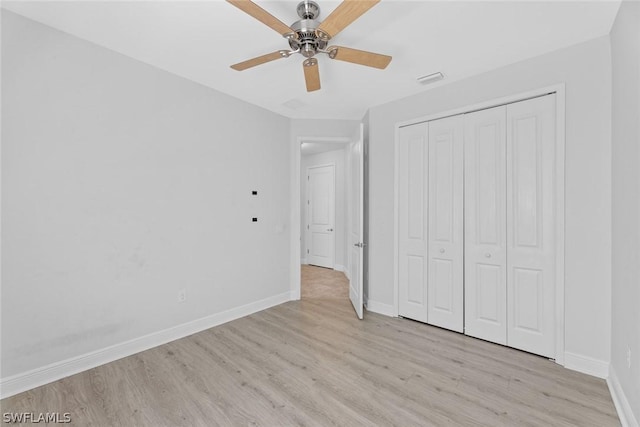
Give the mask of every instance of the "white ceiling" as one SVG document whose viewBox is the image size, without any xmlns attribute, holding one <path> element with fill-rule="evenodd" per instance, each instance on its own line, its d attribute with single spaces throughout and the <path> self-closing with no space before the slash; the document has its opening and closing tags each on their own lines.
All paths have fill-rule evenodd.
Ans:
<svg viewBox="0 0 640 427">
<path fill-rule="evenodd" d="M 409 1 L 384 0 L 335 37 L 330 43 L 391 55 L 394 59 L 385 71 L 319 57 L 322 90 L 311 93 L 305 91 L 301 56 L 297 55 L 269 63 L 241 72 L 230 69 L 229 65 L 266 53 L 288 48 L 286 41 L 277 33 L 223 0 L 203 1 L 74 1 L 64 2 L 2 1 L 2 7 L 92 42 L 286 116 L 294 118 L 361 119 L 367 108 L 531 57 L 608 34 L 619 7 L 620 1 L 561 2 Z M 298 1 L 255 1 L 288 25 L 298 19 L 295 10 Z M 415 78 L 437 71 L 445 73 L 445 80 L 428 86 L 418 85 Z M 316 0 L 320 4 L 322 21 L 340 2 Z"/>
</svg>

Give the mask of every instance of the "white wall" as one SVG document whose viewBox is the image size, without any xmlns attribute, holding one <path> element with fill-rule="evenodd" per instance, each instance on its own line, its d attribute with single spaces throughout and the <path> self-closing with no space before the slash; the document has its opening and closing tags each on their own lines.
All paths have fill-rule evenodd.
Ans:
<svg viewBox="0 0 640 427">
<path fill-rule="evenodd" d="M 2 17 L 2 208 L 2 374 L 3 378 L 286 292 L 289 288 L 289 204 L 290 120 L 3 10 Z M 186 288 L 188 301 L 177 304 L 178 291 Z M 250 196 L 251 189 L 260 191 L 257 199 Z"/>
<path fill-rule="evenodd" d="M 342 137 L 349 138 L 354 136 L 361 121 L 355 120 L 312 119 L 291 119 L 291 136 L 294 141 L 299 137 L 337 138 Z"/>
<path fill-rule="evenodd" d="M 566 211 L 565 294 L 566 350 L 586 364 L 592 363 L 605 370 L 610 359 L 611 213 L 611 95 L 610 44 L 607 36 L 511 65 L 461 81 L 438 87 L 420 94 L 370 109 L 369 128 L 370 231 L 369 305 L 373 301 L 384 308 L 394 304 L 393 285 L 393 261 L 394 233 L 393 225 L 394 187 L 394 125 L 399 122 L 564 82 L 566 86 Z"/>
<path fill-rule="evenodd" d="M 640 2 L 623 2 L 611 32 L 613 94 L 612 92 L 612 228 L 612 328 L 611 369 L 632 409 L 637 423 L 640 419 L 640 194 Z M 631 351 L 631 368 L 627 364 L 627 348 Z"/>
<path fill-rule="evenodd" d="M 336 269 L 344 270 L 347 266 L 346 245 L 346 188 L 345 165 L 346 149 L 340 149 L 312 155 L 302 155 L 301 160 L 300 176 L 301 182 L 301 196 L 300 203 L 301 225 L 300 229 L 301 237 L 301 259 L 306 258 L 307 243 L 306 234 L 306 225 L 308 212 L 307 197 L 308 186 L 307 185 L 307 171 L 309 167 L 322 165 L 333 164 L 335 173 L 335 222 L 334 226 L 335 246 L 335 259 Z"/>
</svg>

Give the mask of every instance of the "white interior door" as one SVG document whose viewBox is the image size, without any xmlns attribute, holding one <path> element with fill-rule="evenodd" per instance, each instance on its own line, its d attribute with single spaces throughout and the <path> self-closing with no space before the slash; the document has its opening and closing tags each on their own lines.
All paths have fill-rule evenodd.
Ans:
<svg viewBox="0 0 640 427">
<path fill-rule="evenodd" d="M 428 323 L 463 333 L 464 326 L 463 239 L 463 158 L 464 126 L 463 115 L 428 122 L 428 160 L 429 216 L 428 233 Z"/>
<path fill-rule="evenodd" d="M 307 263 L 313 265 L 334 269 L 335 256 L 335 169 L 333 164 L 332 165 L 308 167 L 307 234 Z"/>
<path fill-rule="evenodd" d="M 507 269 L 508 345 L 520 349 L 549 357 L 555 357 L 555 238 L 555 208 L 554 203 L 555 169 L 555 94 L 507 105 L 507 167 Z"/>
<path fill-rule="evenodd" d="M 364 157 L 363 146 L 364 142 L 363 125 L 360 124 L 358 132 L 354 137 L 354 141 L 350 143 L 349 148 L 349 251 L 349 270 L 350 274 L 349 283 L 349 294 L 350 298 L 359 319 L 363 319 L 363 251 L 365 242 L 363 242 L 364 230 Z"/>
<path fill-rule="evenodd" d="M 507 343 L 506 305 L 506 162 L 505 133 L 506 107 L 502 106 L 472 113 L 465 114 L 464 154 L 465 164 L 465 334 L 503 344 Z"/>
<path fill-rule="evenodd" d="M 427 288 L 428 272 L 427 249 L 428 227 L 428 126 L 426 122 L 405 127 L 399 129 L 398 152 L 398 200 L 399 230 L 398 247 L 399 312 L 401 316 L 424 322 L 427 322 L 428 309 L 427 304 L 428 297 Z"/>
</svg>

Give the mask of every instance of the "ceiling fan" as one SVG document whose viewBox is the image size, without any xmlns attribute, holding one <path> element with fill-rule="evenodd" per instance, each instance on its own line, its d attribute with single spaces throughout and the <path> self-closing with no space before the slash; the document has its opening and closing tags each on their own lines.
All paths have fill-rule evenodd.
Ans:
<svg viewBox="0 0 640 427">
<path fill-rule="evenodd" d="M 316 2 L 309 0 L 304 0 L 297 5 L 297 14 L 301 19 L 288 26 L 273 16 L 268 12 L 250 0 L 227 0 L 227 1 L 279 33 L 288 41 L 291 50 L 280 50 L 257 57 L 232 65 L 232 69 L 240 71 L 278 59 L 285 58 L 295 54 L 301 54 L 306 58 L 303 63 L 303 67 L 307 91 L 309 92 L 317 90 L 321 87 L 317 60 L 314 56 L 320 53 L 326 54 L 329 58 L 381 69 L 385 69 L 392 59 L 390 56 L 339 46 L 327 47 L 330 40 L 364 13 L 377 4 L 381 0 L 344 0 L 326 19 L 321 22 L 317 20 L 320 14 L 320 8 Z"/>
</svg>

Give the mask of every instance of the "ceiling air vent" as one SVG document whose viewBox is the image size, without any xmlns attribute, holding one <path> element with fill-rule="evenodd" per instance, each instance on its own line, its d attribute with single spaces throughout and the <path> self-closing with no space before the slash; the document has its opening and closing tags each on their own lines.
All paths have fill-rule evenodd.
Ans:
<svg viewBox="0 0 640 427">
<path fill-rule="evenodd" d="M 417 78 L 418 83 L 425 85 L 428 84 L 441 80 L 445 77 L 444 76 L 441 72 L 438 72 L 420 77 Z"/>
</svg>

